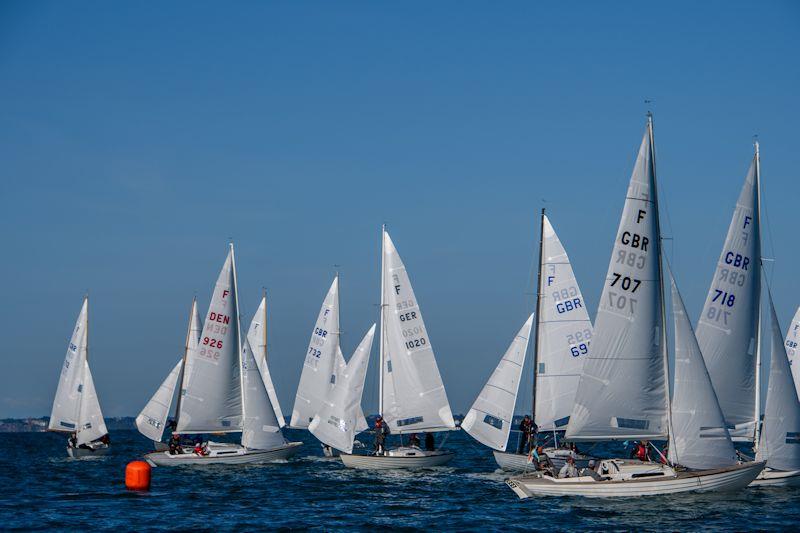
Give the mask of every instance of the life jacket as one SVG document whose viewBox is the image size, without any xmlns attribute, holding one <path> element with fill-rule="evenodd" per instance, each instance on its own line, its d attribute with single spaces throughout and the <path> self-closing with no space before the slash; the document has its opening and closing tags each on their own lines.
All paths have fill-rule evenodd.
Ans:
<svg viewBox="0 0 800 533">
<path fill-rule="evenodd" d="M 647 461 L 647 449 L 644 445 L 639 444 L 637 447 L 636 452 L 636 456 L 639 460 L 643 461 Z"/>
</svg>

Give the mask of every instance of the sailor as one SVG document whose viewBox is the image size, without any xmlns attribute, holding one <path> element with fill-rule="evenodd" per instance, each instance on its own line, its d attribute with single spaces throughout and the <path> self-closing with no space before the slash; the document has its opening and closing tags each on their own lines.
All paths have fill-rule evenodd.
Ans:
<svg viewBox="0 0 800 533">
<path fill-rule="evenodd" d="M 76 433 L 72 433 L 69 438 L 68 441 L 69 447 L 74 448 L 78 447 L 77 446 L 77 437 Z"/>
<path fill-rule="evenodd" d="M 195 455 L 202 456 L 206 455 L 206 452 L 203 447 L 201 442 L 197 441 L 199 442 L 196 442 L 194 447 L 193 452 Z"/>
<path fill-rule="evenodd" d="M 533 429 L 531 420 L 530 416 L 526 414 L 522 420 L 519 425 L 519 430 L 523 436 L 519 442 L 517 454 L 521 454 L 528 450 L 531 444 L 531 438 Z"/>
<path fill-rule="evenodd" d="M 595 481 L 600 481 L 603 479 L 600 475 L 596 470 L 596 464 L 595 460 L 590 460 L 587 468 L 583 468 L 580 472 L 580 476 L 587 476 L 592 477 Z"/>
<path fill-rule="evenodd" d="M 643 441 L 639 442 L 635 442 L 631 454 L 631 459 L 637 459 L 644 462 L 648 462 L 651 460 L 649 455 L 649 451 L 647 445 L 647 441 Z"/>
<path fill-rule="evenodd" d="M 110 438 L 108 432 L 99 439 L 99 441 L 107 446 L 110 445 Z"/>
<path fill-rule="evenodd" d="M 386 424 L 379 414 L 376 418 L 374 427 L 375 433 L 375 455 L 383 455 L 385 451 L 384 442 L 390 431 L 387 422 Z"/>
<path fill-rule="evenodd" d="M 568 457 L 566 462 L 559 472 L 558 477 L 561 478 L 569 478 L 578 477 L 579 473 L 575 465 L 575 461 L 573 457 Z"/>
<path fill-rule="evenodd" d="M 176 433 L 173 433 L 168 443 L 169 448 L 169 454 L 174 455 L 183 453 L 182 447 L 180 443 L 180 435 Z"/>
<path fill-rule="evenodd" d="M 409 438 L 409 446 L 414 447 L 419 447 L 420 445 L 420 440 L 416 433 L 412 433 Z"/>
<path fill-rule="evenodd" d="M 425 436 L 425 449 L 428 451 L 435 451 L 435 441 L 434 437 L 432 433 L 426 433 Z"/>
</svg>

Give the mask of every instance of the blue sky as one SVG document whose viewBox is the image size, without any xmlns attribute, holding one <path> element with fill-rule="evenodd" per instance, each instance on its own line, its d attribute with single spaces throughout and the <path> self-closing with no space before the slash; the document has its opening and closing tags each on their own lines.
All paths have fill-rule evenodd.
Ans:
<svg viewBox="0 0 800 533">
<path fill-rule="evenodd" d="M 793 2 L 670 2 L 657 6 L 635 2 L 404 2 L 190 2 L 5 2 L 0 4 L 0 218 L 4 239 L 0 273 L 6 282 L 2 307 L 4 372 L 0 373 L 0 417 L 48 414 L 68 340 L 84 291 L 91 290 L 91 359 L 96 384 L 106 415 L 136 415 L 180 354 L 189 304 L 195 292 L 205 309 L 230 237 L 236 241 L 241 303 L 248 320 L 265 285 L 271 297 L 270 363 L 284 411 L 290 409 L 313 321 L 336 268 L 341 269 L 343 348 L 348 356 L 377 315 L 380 224 L 386 222 L 410 272 L 454 410 L 464 413 L 531 309 L 530 282 L 540 208 L 545 205 L 568 253 L 594 316 L 629 176 L 645 124 L 646 99 L 653 99 L 665 235 L 674 239 L 666 246 L 690 314 L 698 316 L 752 152 L 753 134 L 761 139 L 765 254 L 775 259 L 771 274 L 783 329 L 800 301 L 797 207 L 800 191 L 797 126 L 800 121 L 800 6 Z M 374 412 L 374 379 L 369 379 L 365 408 Z"/>
</svg>

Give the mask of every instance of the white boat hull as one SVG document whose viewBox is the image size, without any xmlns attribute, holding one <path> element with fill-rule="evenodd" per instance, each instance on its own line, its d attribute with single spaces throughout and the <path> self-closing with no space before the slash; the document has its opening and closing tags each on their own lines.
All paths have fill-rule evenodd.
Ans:
<svg viewBox="0 0 800 533">
<path fill-rule="evenodd" d="M 89 449 L 85 448 L 74 448 L 70 446 L 67 447 L 67 453 L 70 458 L 86 458 L 91 457 L 104 456 L 108 454 L 110 450 L 109 446 L 105 444 L 102 444 L 94 448 Z"/>
<path fill-rule="evenodd" d="M 386 455 L 369 455 L 341 454 L 341 459 L 344 465 L 350 468 L 372 470 L 381 470 L 404 469 L 412 470 L 432 468 L 448 464 L 456 454 L 448 451 L 425 451 L 415 447 L 404 447 L 389 450 Z"/>
<path fill-rule="evenodd" d="M 302 444 L 301 442 L 289 442 L 283 446 L 269 450 L 259 450 L 247 449 L 239 445 L 231 445 L 221 446 L 217 449 L 212 449 L 208 455 L 200 456 L 189 451 L 185 453 L 172 455 L 167 452 L 152 452 L 145 455 L 145 460 L 152 466 L 177 466 L 223 464 L 234 465 L 243 464 L 264 463 L 287 459 L 295 455 Z"/>
<path fill-rule="evenodd" d="M 578 496 L 604 498 L 613 497 L 630 497 L 649 496 L 695 492 L 732 491 L 741 489 L 749 485 L 765 467 L 763 462 L 753 462 L 735 465 L 727 468 L 701 471 L 671 473 L 673 475 L 655 475 L 648 477 L 621 479 L 610 479 L 597 481 L 588 476 L 565 479 L 555 479 L 539 474 L 528 474 L 506 480 L 507 485 L 522 499 L 534 496 Z M 652 470 L 657 472 L 659 467 L 666 472 L 672 472 L 671 468 L 653 464 Z"/>
<path fill-rule="evenodd" d="M 505 471 L 517 472 L 521 472 L 532 469 L 532 463 L 528 461 L 528 455 L 494 451 L 494 458 L 498 465 Z M 544 451 L 557 471 L 566 463 L 566 458 L 570 455 L 575 458 L 577 468 L 586 468 L 591 458 L 581 454 L 575 454 L 568 450 L 554 449 L 547 449 Z"/>
<path fill-rule="evenodd" d="M 750 487 L 775 487 L 800 486 L 800 471 L 782 471 L 765 468 L 750 485 Z"/>
</svg>

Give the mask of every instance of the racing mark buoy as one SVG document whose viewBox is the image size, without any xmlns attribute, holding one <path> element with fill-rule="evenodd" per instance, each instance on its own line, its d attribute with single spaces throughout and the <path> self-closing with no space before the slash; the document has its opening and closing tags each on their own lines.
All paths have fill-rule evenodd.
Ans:
<svg viewBox="0 0 800 533">
<path fill-rule="evenodd" d="M 133 490 L 149 490 L 151 481 L 151 467 L 147 462 L 138 460 L 130 462 L 126 467 L 125 478 L 126 488 Z"/>
</svg>

